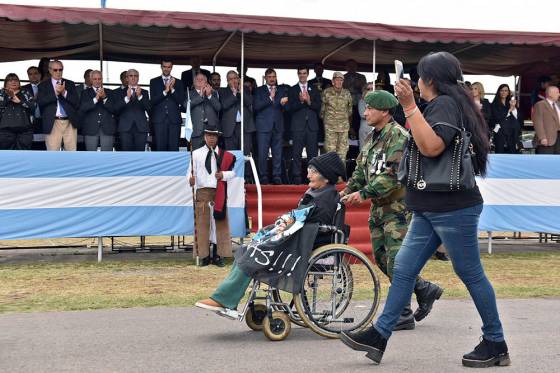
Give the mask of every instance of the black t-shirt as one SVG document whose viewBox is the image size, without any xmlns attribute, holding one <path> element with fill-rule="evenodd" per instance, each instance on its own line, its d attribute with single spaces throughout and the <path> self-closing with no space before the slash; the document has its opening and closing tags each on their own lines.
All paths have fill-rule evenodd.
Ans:
<svg viewBox="0 0 560 373">
<path fill-rule="evenodd" d="M 436 192 L 420 191 L 407 187 L 405 202 L 409 210 L 421 212 L 446 212 L 475 206 L 484 202 L 477 185 L 475 188 L 463 191 L 443 192 Z M 457 105 L 451 97 L 444 95 L 440 95 L 429 102 L 424 110 L 423 115 L 427 122 L 432 125 L 438 122 L 446 122 L 461 127 L 461 117 L 459 109 Z M 439 125 L 432 128 L 436 133 L 444 142 L 446 147 L 450 145 L 457 131 L 446 126 Z"/>
</svg>

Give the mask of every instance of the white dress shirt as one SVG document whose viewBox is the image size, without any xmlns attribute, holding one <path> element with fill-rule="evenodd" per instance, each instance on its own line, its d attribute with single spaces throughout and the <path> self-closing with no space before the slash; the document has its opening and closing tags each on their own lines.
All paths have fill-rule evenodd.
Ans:
<svg viewBox="0 0 560 373">
<path fill-rule="evenodd" d="M 164 87 L 163 95 L 166 96 L 167 96 L 168 92 L 165 91 L 166 80 L 168 83 L 171 80 L 172 76 L 170 75 L 166 76 L 162 74 L 162 79 Z M 171 94 L 175 92 L 175 90 L 173 87 L 170 92 L 171 92 Z"/>
<path fill-rule="evenodd" d="M 547 98 L 546 100 L 553 109 L 555 109 L 559 119 L 560 119 L 560 109 L 558 103 L 551 100 Z"/>
<path fill-rule="evenodd" d="M 217 145 L 214 150 L 216 154 L 212 156 L 211 169 L 213 173 L 209 174 L 205 166 L 206 159 L 209 149 L 206 145 L 192 152 L 195 181 L 195 189 L 204 188 L 216 188 L 217 184 L 217 180 L 215 174 L 217 171 L 217 161 L 216 157 L 219 149 Z M 224 181 L 230 181 L 235 175 L 234 171 L 222 171 Z M 192 170 L 190 170 L 188 175 L 192 175 Z"/>
</svg>

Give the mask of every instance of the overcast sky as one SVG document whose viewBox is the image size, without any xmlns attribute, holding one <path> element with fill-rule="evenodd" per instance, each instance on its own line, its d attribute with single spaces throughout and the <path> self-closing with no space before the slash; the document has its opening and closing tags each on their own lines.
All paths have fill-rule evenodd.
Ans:
<svg viewBox="0 0 560 373">
<path fill-rule="evenodd" d="M 558 19 L 560 12 L 560 1 L 548 0 L 538 2 L 538 6 L 529 6 L 526 0 L 495 1 L 491 0 L 472 0 L 468 1 L 436 0 L 419 1 L 415 0 L 403 0 L 388 2 L 360 0 L 284 0 L 280 2 L 271 2 L 259 0 L 204 0 L 200 1 L 180 0 L 149 1 L 145 0 L 123 1 L 107 0 L 106 5 L 111 8 L 222 13 L 326 19 L 420 26 L 496 30 L 559 32 Z M 160 72 L 158 66 L 141 64 L 111 63 L 108 67 L 109 81 L 116 82 L 119 72 L 132 66 L 141 71 L 141 82 L 145 82 Z M 18 0 L 3 2 L 24 5 L 78 6 L 87 7 L 100 7 L 100 0 L 59 0 L 55 1 L 41 0 Z M 89 62 L 66 61 L 65 75 L 70 79 L 81 81 L 82 71 L 86 68 L 98 68 L 99 64 L 93 61 Z M 18 64 L 0 64 L 0 75 L 4 76 L 8 72 L 16 72 L 22 79 L 26 78 L 25 69 L 32 61 Z M 485 82 L 487 92 L 492 92 L 501 81 L 511 83 L 511 79 L 477 76 L 472 78 Z M 282 71 L 278 73 L 280 81 L 292 84 L 297 80 L 296 74 L 289 71 Z M 262 73 L 261 69 L 250 69 L 248 73 L 258 79 Z M 186 67 L 177 65 L 173 72 L 176 76 Z M 224 75 L 228 68 L 218 68 L 217 71 Z"/>
</svg>

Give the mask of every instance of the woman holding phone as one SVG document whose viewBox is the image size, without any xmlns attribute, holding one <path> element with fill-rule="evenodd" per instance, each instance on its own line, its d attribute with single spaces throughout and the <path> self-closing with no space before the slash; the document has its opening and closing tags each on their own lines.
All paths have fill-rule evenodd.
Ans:
<svg viewBox="0 0 560 373">
<path fill-rule="evenodd" d="M 478 220 L 482 209 L 483 199 L 474 181 L 474 175 L 470 175 L 473 187 L 436 191 L 426 187 L 431 181 L 410 185 L 407 180 L 406 205 L 413 215 L 408 231 L 395 261 L 393 279 L 383 312 L 374 325 L 367 329 L 354 333 L 341 332 L 341 341 L 354 350 L 367 352 L 366 356 L 378 364 L 381 360 L 389 338 L 403 308 L 408 302 L 413 290 L 415 279 L 440 244 L 444 243 L 456 273 L 468 289 L 482 320 L 482 339 L 473 351 L 463 356 L 462 364 L 469 367 L 483 367 L 510 365 L 510 360 L 497 308 L 495 293 L 485 274 L 481 263 L 478 242 Z M 446 51 L 425 55 L 418 64 L 420 96 L 428 102 L 423 113 L 417 108 L 410 83 L 403 79 L 396 82 L 395 90 L 411 129 L 412 143 L 418 151 L 416 156 L 428 158 L 423 167 L 450 155 L 459 131 L 441 123 L 462 127 L 472 135 L 470 142 L 473 146 L 474 156 L 471 164 L 481 175 L 485 175 L 489 148 L 486 124 L 469 91 L 465 88 L 460 63 L 454 56 Z M 406 152 L 403 161 L 410 164 L 412 152 Z M 434 175 L 424 168 L 423 175 Z"/>
</svg>

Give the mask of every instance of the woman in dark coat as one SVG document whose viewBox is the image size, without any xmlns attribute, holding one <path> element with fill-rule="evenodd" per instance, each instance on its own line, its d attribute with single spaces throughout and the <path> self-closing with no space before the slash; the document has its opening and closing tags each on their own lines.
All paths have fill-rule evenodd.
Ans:
<svg viewBox="0 0 560 373">
<path fill-rule="evenodd" d="M 497 92 L 491 105 L 491 121 L 492 125 L 495 153 L 506 153 L 513 154 L 518 153 L 517 145 L 520 134 L 520 114 L 517 108 L 517 101 L 511 94 L 510 87 L 506 84 L 501 84 L 498 88 Z"/>
<path fill-rule="evenodd" d="M 30 150 L 32 145 L 33 135 L 32 125 L 30 119 L 34 104 L 33 98 L 29 92 L 21 89 L 20 80 L 16 74 L 11 73 L 6 76 L 4 83 L 4 88 L 0 90 L 0 150 Z"/>
</svg>

